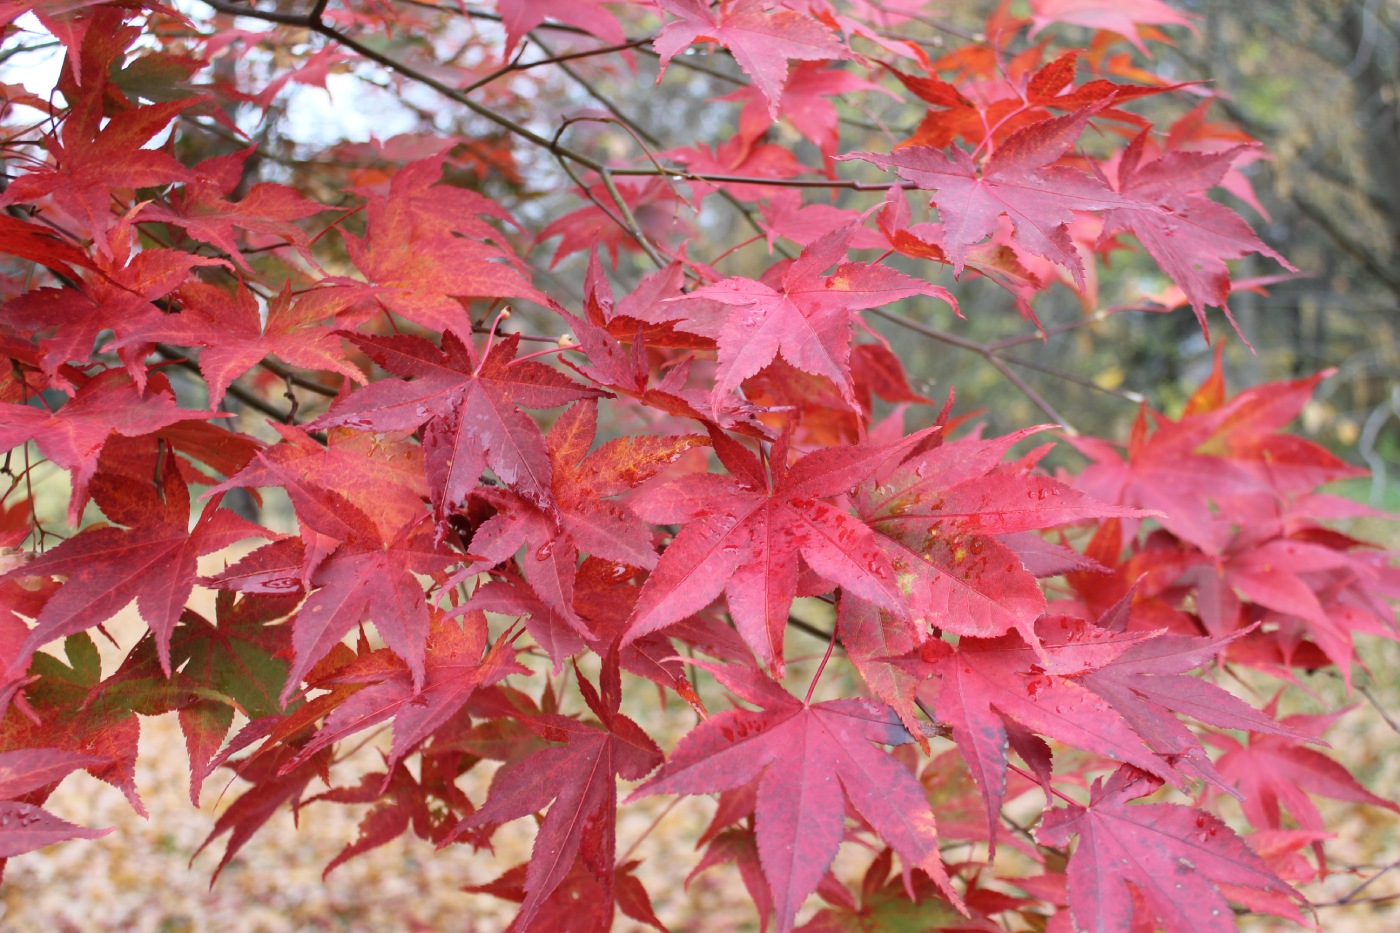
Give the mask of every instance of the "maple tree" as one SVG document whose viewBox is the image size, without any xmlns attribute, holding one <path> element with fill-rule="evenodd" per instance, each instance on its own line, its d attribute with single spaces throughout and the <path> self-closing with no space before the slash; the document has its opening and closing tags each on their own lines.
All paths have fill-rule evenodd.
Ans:
<svg viewBox="0 0 1400 933">
<path fill-rule="evenodd" d="M 618 917 L 665 929 L 628 847 L 618 853 L 618 813 L 650 795 L 719 795 L 692 873 L 733 864 L 765 930 L 1225 931 L 1247 912 L 1306 922 L 1305 886 L 1329 873 L 1318 795 L 1396 811 L 1331 757 L 1322 740 L 1336 713 L 1280 714 L 1308 672 L 1333 669 L 1349 686 L 1361 635 L 1395 639 L 1400 574 L 1385 551 L 1326 523 L 1370 513 L 1321 486 L 1365 472 L 1288 430 L 1325 374 L 1228 393 L 1221 361 L 1175 417 L 1141 404 L 1126 444 L 1075 429 L 1010 367 L 1016 339 L 1050 340 L 1130 310 L 1229 312 L 1232 261 L 1251 254 L 1292 269 L 1215 190 L 1252 200 L 1241 167 L 1259 155 L 1232 127 L 1203 138 L 1185 88 L 1153 73 L 1146 53 L 1194 20 L 1160 0 L 1039 0 L 991 9 L 975 35 L 918 0 L 499 0 L 480 4 L 351 0 L 281 3 L 14 0 L 0 5 L 6 59 L 58 49 L 52 94 L 4 83 L 0 415 L 0 861 L 58 841 L 101 836 L 41 809 L 57 784 L 80 769 L 121 789 L 143 813 L 135 782 L 138 717 L 176 712 L 189 749 L 192 801 L 220 768 L 239 779 L 205 846 L 227 837 L 216 875 L 279 810 L 363 805 L 363 822 L 327 870 L 406 833 L 483 852 L 518 819 L 538 819 L 531 859 L 472 890 L 520 903 L 514 929 L 609 929 Z M 884 327 L 980 356 L 1057 422 L 996 434 L 920 391 Z M 387 139 L 278 142 L 288 99 L 330 87 L 332 77 L 359 79 L 417 109 L 416 129 Z M 632 112 L 652 78 L 679 100 L 692 77 L 720 83 L 723 119 L 653 130 Z M 1171 287 L 1131 308 L 1098 307 L 1099 269 L 1136 251 Z M 147 631 L 105 670 L 94 639 L 129 605 Z M 379 742 L 384 768 L 341 784 L 330 767 L 363 742 Z M 959 328 L 1001 307 L 1011 343 L 979 344 Z M 662 705 L 680 699 L 697 721 L 678 743 L 658 729 Z M 1068 290 L 1088 313 L 1048 327 L 1040 314 Z M 832 868 L 842 845 L 870 852 L 862 879 Z M 473 798 L 458 779 L 494 769 L 488 790 Z M 66 473 L 66 499 L 36 481 Z"/>
</svg>

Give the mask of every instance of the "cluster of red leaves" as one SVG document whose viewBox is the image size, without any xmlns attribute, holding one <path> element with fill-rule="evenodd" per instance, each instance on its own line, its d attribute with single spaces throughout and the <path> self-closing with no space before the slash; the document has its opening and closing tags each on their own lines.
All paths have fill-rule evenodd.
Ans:
<svg viewBox="0 0 1400 933">
<path fill-rule="evenodd" d="M 802 929 L 996 929 L 1229 931 L 1242 908 L 1301 920 L 1298 884 L 1327 872 L 1315 793 L 1388 808 L 1316 747 L 1330 716 L 1277 718 L 1213 682 L 1232 665 L 1277 676 L 1356 663 L 1355 633 L 1393 637 L 1400 576 L 1382 551 L 1322 524 L 1364 511 L 1317 488 L 1360 471 L 1283 429 L 1301 412 L 1318 378 L 1227 394 L 1219 367 L 1176 420 L 1143 408 L 1126 449 L 1090 436 L 1067 438 L 1090 462 L 1077 477 L 1039 470 L 1050 444 L 1011 456 L 1038 428 L 987 438 L 944 413 L 910 433 L 904 418 L 927 403 L 861 312 L 922 295 L 958 311 L 948 289 L 882 264 L 893 253 L 991 279 L 1032 319 L 1031 299 L 1060 278 L 1091 298 L 1095 258 L 1135 237 L 1205 323 L 1206 306 L 1227 307 L 1229 258 L 1272 253 L 1210 189 L 1251 195 L 1238 168 L 1251 148 L 1201 136 L 1197 111 L 1163 137 L 1129 103 L 1170 90 L 1116 49 L 1188 20 L 1156 0 L 1032 2 L 1032 21 L 994 13 L 982 41 L 933 59 L 899 30 L 926 20 L 917 3 L 505 0 L 450 22 L 501 21 L 504 42 L 471 32 L 490 59 L 442 83 L 360 41 L 423 26 L 430 4 L 348 3 L 193 24 L 155 0 L 0 7 L 7 38 L 29 36 L 28 12 L 67 52 L 53 102 L 7 85 L 10 110 L 41 115 L 7 136 L 0 319 L 0 442 L 9 483 L 0 513 L 0 859 L 62 839 L 95 836 L 38 808 L 60 779 L 80 768 L 123 789 L 135 807 L 136 716 L 176 712 L 189 746 L 192 800 L 220 766 L 246 782 L 209 838 L 228 837 L 220 868 L 283 806 L 368 804 L 360 833 L 325 870 L 404 833 L 482 848 L 502 824 L 542 813 L 531 859 L 478 890 L 520 902 L 516 929 L 607 929 L 616 912 L 661 927 L 632 859 L 617 854 L 618 793 L 720 795 L 695 871 L 734 861 L 763 922 L 788 931 L 813 892 L 827 903 Z M 658 154 L 684 169 L 606 165 L 550 144 L 584 169 L 583 206 L 541 227 L 536 242 L 561 236 L 553 261 L 592 246 L 581 302 L 538 290 L 503 203 L 447 180 L 466 171 L 523 185 L 512 154 L 428 138 L 343 150 L 350 198 L 325 226 L 332 209 L 283 183 L 247 183 L 256 147 L 182 161 L 191 141 L 240 132 L 230 114 L 367 60 L 440 89 L 486 86 L 513 52 L 552 22 L 583 45 L 575 61 L 649 48 L 665 74 L 693 44 L 717 44 L 743 74 L 737 135 Z M 756 277 L 720 272 L 684 249 L 685 220 L 715 191 L 748 209 L 764 240 L 797 248 Z M 837 99 L 865 93 L 921 109 L 914 134 L 888 151 L 842 154 Z M 783 684 L 795 600 L 831 603 L 828 653 L 802 700 Z M 833 182 L 844 158 L 894 172 L 886 200 L 863 209 L 803 199 L 782 181 Z M 239 48 L 282 48 L 282 25 L 326 40 L 261 89 L 227 84 Z M 383 771 L 310 795 L 342 750 L 388 723 Z M 133 602 L 149 632 L 104 676 L 90 634 Z M 44 524 L 32 477 L 45 461 L 70 474 L 67 536 Z M 688 702 L 700 720 L 669 752 L 647 733 L 656 695 Z M 659 268 L 617 297 L 598 250 L 647 253 Z M 1022 41 L 1053 22 L 1099 30 L 1091 48 L 1048 57 L 1048 43 Z M 1047 806 L 1033 833 L 1006 834 L 1001 809 L 1041 787 Z M 498 306 L 507 299 L 535 306 L 535 327 L 568 334 L 541 354 Z M 813 702 L 829 659 L 846 657 L 864 694 Z M 877 852 L 856 893 L 829 870 L 847 840 Z M 265 542 L 220 571 L 201 576 L 198 559 L 255 538 Z M 500 762 L 484 800 L 470 800 L 456 780 L 484 762 Z M 813 143 L 820 165 L 768 141 L 778 121 Z M 1253 834 L 1242 837 L 1213 814 L 1221 795 L 1238 797 Z M 229 399 L 281 417 L 233 431 Z M 997 845 L 1014 846 L 1039 873 L 1007 876 Z M 481 107 L 522 146 L 543 144 L 534 131 Z M 215 590 L 212 618 L 189 607 L 195 586 Z M 1135 802 L 1169 784 L 1195 803 Z M 1100 159 L 1078 149 L 1091 126 L 1105 134 Z"/>
</svg>

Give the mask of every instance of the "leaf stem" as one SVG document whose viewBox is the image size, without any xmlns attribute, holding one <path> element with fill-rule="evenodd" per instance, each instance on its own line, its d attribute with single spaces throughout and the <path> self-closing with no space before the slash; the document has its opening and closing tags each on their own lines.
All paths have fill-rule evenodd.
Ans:
<svg viewBox="0 0 1400 933">
<path fill-rule="evenodd" d="M 825 669 L 827 664 L 831 657 L 836 644 L 836 630 L 833 628 L 826 650 L 810 683 L 803 701 L 804 706 L 810 705 L 816 686 Z"/>
</svg>

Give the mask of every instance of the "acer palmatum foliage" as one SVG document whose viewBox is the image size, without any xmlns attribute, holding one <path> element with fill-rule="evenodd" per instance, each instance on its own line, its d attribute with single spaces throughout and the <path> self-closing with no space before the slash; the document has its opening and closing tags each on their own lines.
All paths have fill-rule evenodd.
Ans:
<svg viewBox="0 0 1400 933">
<path fill-rule="evenodd" d="M 0 7 L 9 72 L 46 54 L 59 73 L 52 92 L 5 84 L 0 445 L 6 451 L 0 521 L 0 858 L 95 834 L 39 809 L 58 781 L 79 768 L 124 790 L 136 809 L 137 716 L 176 712 L 188 742 L 192 800 L 219 767 L 242 779 L 206 845 L 228 835 L 219 869 L 281 808 L 368 804 L 360 833 L 326 869 L 404 833 L 481 850 L 519 819 L 540 820 L 531 859 L 476 890 L 520 903 L 516 929 L 608 929 L 618 914 L 662 927 L 617 827 L 618 811 L 651 794 L 720 795 L 695 857 L 673 859 L 665 914 L 685 873 L 733 862 L 762 925 L 780 929 L 1230 931 L 1242 912 L 1306 921 L 1302 886 L 1328 872 L 1317 794 L 1384 808 L 1320 744 L 1330 716 L 1284 716 L 1262 686 L 1330 666 L 1350 681 L 1358 634 L 1393 637 L 1400 576 L 1385 553 L 1324 524 L 1366 510 L 1318 487 L 1362 471 L 1287 431 L 1321 377 L 1227 393 L 1220 364 L 1176 418 L 1142 407 L 1126 446 L 1073 430 L 989 435 L 919 393 L 873 319 L 980 355 L 1043 405 L 992 346 L 959 335 L 962 317 L 1009 309 L 1007 332 L 1032 324 L 1051 287 L 1076 289 L 1093 313 L 1104 257 L 1140 246 L 1205 327 L 1210 306 L 1228 313 L 1229 259 L 1277 256 L 1213 190 L 1248 193 L 1238 132 L 1175 149 L 1164 131 L 1183 89 L 1157 77 L 1141 53 L 1191 18 L 1158 0 L 1033 0 L 1027 20 L 996 10 L 974 35 L 916 0 L 750 0 L 193 3 L 15 1 Z M 389 139 L 287 142 L 287 101 L 317 100 L 333 75 L 341 109 L 397 95 L 417 128 Z M 698 76 L 717 83 L 724 118 L 641 124 L 647 95 L 683 102 Z M 116 669 L 102 670 L 93 635 L 131 604 L 149 629 Z M 385 726 L 382 770 L 333 787 L 330 765 Z M 699 718 L 679 743 L 657 732 L 659 705 L 674 694 Z M 1037 465 L 1059 440 L 1083 455 L 1078 475 Z M 841 845 L 866 852 L 864 880 L 832 873 Z M 487 793 L 469 798 L 457 778 L 498 763 Z M 1226 691 L 1228 670 L 1253 669 L 1257 694 Z M 189 608 L 195 588 L 214 591 L 212 615 Z M 36 479 L 67 473 L 65 503 Z M 974 293 L 949 289 L 980 277 L 1005 291 Z M 242 554 L 202 577 L 199 558 Z M 574 203 L 540 197 L 571 180 Z"/>
</svg>

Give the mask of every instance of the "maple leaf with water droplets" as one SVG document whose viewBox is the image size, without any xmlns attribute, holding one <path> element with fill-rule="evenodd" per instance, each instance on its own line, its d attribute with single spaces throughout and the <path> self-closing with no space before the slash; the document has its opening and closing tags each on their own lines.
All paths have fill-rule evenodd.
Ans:
<svg viewBox="0 0 1400 933">
<path fill-rule="evenodd" d="M 1006 783 L 1008 739 L 1016 736 L 1007 726 L 1052 737 L 1069 745 L 1132 764 L 1163 779 L 1180 785 L 1181 779 L 1133 730 L 1127 720 L 1105 701 L 1080 684 L 1078 675 L 1105 665 L 1148 635 L 1113 636 L 1079 620 L 1046 616 L 1037 627 L 1036 637 L 1042 651 L 1035 651 L 1015 632 L 996 639 L 962 638 L 955 648 L 937 639 L 925 643 L 919 651 L 935 680 L 920 687 L 919 692 L 940 720 L 950 726 L 955 741 L 982 793 L 989 832 L 995 834 Z"/>
<path fill-rule="evenodd" d="M 855 312 L 917 295 L 938 297 L 957 309 L 956 299 L 944 289 L 881 266 L 846 261 L 846 251 L 861 225 L 851 223 L 817 240 L 783 271 L 778 286 L 738 276 L 690 292 L 688 299 L 707 299 L 735 307 L 718 334 L 718 364 L 713 395 L 717 404 L 780 355 L 796 368 L 832 380 L 853 410 L 858 408 L 849 364 Z M 839 263 L 829 276 L 823 271 Z"/>
<path fill-rule="evenodd" d="M 878 543 L 892 565 L 916 615 L 956 635 L 989 637 L 1015 629 L 1034 644 L 1034 620 L 1045 610 L 1045 598 L 1037 582 L 1012 549 L 998 537 L 1119 515 L 1137 515 L 1137 511 L 1097 501 L 1054 479 L 1031 473 L 1028 467 L 1001 463 L 1010 446 L 1043 428 L 1031 428 L 989 440 L 972 437 L 949 442 L 915 456 L 875 482 L 863 485 L 854 500 L 860 515 L 879 534 Z"/>
<path fill-rule="evenodd" d="M 624 644 L 698 612 L 724 591 L 737 629 L 758 658 L 775 671 L 783 670 L 783 637 L 791 604 L 798 591 L 800 555 L 819 577 L 904 616 L 908 611 L 892 570 L 869 526 L 823 499 L 842 495 L 889 460 L 911 449 L 930 432 L 921 432 L 889 445 L 862 445 L 822 449 L 788 466 L 785 442 L 778 444 L 770 460 L 772 480 L 751 452 L 716 429 L 710 428 L 716 451 L 732 475 L 692 474 L 647 490 L 630 501 L 635 513 L 656 524 L 684 523 L 648 578 L 629 622 Z"/>
<path fill-rule="evenodd" d="M 1122 768 L 1107 780 L 1094 782 L 1089 807 L 1074 805 L 1049 811 L 1036 835 L 1044 844 L 1065 846 L 1072 834 L 1080 837 L 1068 868 L 1069 904 L 1080 929 L 1101 931 L 1133 929 L 1135 892 L 1167 933 L 1233 933 L 1237 924 L 1224 892 L 1252 908 L 1305 924 L 1292 900 L 1300 896 L 1281 880 L 1223 821 L 1203 811 L 1170 803 L 1132 804 L 1128 801 L 1155 791 L 1160 784 L 1130 768 Z"/>
<path fill-rule="evenodd" d="M 74 769 L 100 766 L 106 762 L 102 758 L 54 748 L 37 747 L 0 752 L 0 871 L 3 871 L 4 859 L 70 839 L 95 839 L 110 833 L 112 829 L 92 830 L 73 825 L 34 805 L 12 799 L 55 784 Z"/>
<path fill-rule="evenodd" d="M 922 787 L 901 763 L 871 745 L 902 745 L 913 740 L 891 711 L 866 700 L 851 699 L 812 704 L 802 702 L 752 670 L 702 664 L 729 689 L 761 710 L 733 709 L 713 715 L 690 732 L 656 774 L 632 794 L 633 798 L 660 793 L 698 794 L 722 791 L 757 780 L 756 829 L 760 861 L 772 893 L 780 931 L 791 931 L 797 911 L 822 878 L 842 841 L 847 804 L 910 866 L 922 869 L 960 910 L 963 903 L 951 887 L 939 855 L 935 821 Z"/>
</svg>

